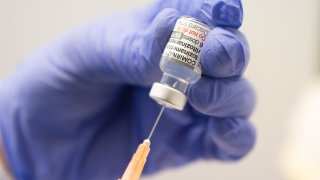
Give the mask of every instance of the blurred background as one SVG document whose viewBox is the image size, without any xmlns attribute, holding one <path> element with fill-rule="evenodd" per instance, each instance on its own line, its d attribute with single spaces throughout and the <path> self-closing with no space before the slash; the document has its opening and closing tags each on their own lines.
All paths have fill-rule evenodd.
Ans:
<svg viewBox="0 0 320 180">
<path fill-rule="evenodd" d="M 251 62 L 246 73 L 247 78 L 252 81 L 256 88 L 258 96 L 258 103 L 252 119 L 257 128 L 258 136 L 257 143 L 253 151 L 244 159 L 236 163 L 229 163 L 198 161 L 181 168 L 165 170 L 154 176 L 147 176 L 142 179 L 149 180 L 172 179 L 206 179 L 229 180 L 241 179 L 246 180 L 320 180 L 320 55 L 320 0 L 306 0 L 302 1 L 296 0 L 243 0 L 245 20 L 241 29 L 246 34 L 251 47 Z M 40 0 L 0 0 L 0 79 L 11 71 L 28 53 L 56 36 L 73 27 L 84 23 L 96 17 L 108 13 L 146 6 L 152 0 L 119 0 L 115 1 L 107 0 L 67 0 L 44 1 Z"/>
</svg>

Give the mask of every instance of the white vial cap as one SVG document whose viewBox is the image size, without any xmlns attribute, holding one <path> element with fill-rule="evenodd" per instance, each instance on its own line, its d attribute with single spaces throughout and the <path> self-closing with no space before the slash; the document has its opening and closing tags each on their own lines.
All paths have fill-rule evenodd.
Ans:
<svg viewBox="0 0 320 180">
<path fill-rule="evenodd" d="M 180 91 L 173 88 L 164 84 L 158 83 L 154 83 L 150 91 L 149 96 L 153 99 L 160 104 L 165 106 L 165 107 L 182 111 L 187 101 L 187 98 L 185 94 Z"/>
</svg>

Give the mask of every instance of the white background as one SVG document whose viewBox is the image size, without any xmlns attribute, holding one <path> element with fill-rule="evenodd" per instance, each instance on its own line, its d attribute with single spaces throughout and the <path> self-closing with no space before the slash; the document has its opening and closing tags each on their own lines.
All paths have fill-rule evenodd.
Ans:
<svg viewBox="0 0 320 180">
<path fill-rule="evenodd" d="M 155 176 L 143 178 L 149 180 L 172 179 L 182 179 L 186 180 L 197 179 L 234 180 L 236 179 L 251 180 L 279 180 L 284 179 L 280 166 L 281 157 L 279 152 L 284 141 L 284 136 L 290 123 L 288 116 L 291 112 L 299 94 L 303 87 L 316 73 L 318 66 L 320 70 L 320 63 L 317 52 L 319 48 L 319 25 L 320 21 L 318 12 L 320 7 L 317 0 L 249 0 L 243 2 L 245 13 L 245 20 L 241 30 L 247 35 L 251 48 L 251 62 L 246 75 L 255 85 L 258 95 L 258 104 L 252 119 L 257 128 L 258 138 L 255 149 L 244 159 L 237 163 L 204 162 L 199 161 L 181 168 L 162 171 Z M 68 29 L 86 22 L 95 17 L 121 10 L 129 9 L 146 5 L 149 0 L 98 0 L 94 1 L 84 0 L 57 0 L 53 1 L 35 0 L 0 0 L 0 77 L 12 71 L 17 63 L 31 51 Z"/>
</svg>

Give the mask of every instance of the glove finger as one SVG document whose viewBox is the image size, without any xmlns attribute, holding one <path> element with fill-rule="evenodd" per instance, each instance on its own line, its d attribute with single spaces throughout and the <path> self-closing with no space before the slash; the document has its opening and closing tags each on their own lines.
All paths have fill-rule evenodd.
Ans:
<svg viewBox="0 0 320 180">
<path fill-rule="evenodd" d="M 218 26 L 229 27 L 238 28 L 241 26 L 243 19 L 243 12 L 242 5 L 240 0 L 203 0 L 202 6 L 196 15 L 197 18 L 202 21 L 208 24 L 210 24 L 214 26 Z"/>
<path fill-rule="evenodd" d="M 234 117 L 232 118 L 226 118 L 221 119 L 211 118 L 206 122 L 204 134 L 203 143 L 202 156 L 206 158 L 213 158 L 223 160 L 236 160 L 242 157 L 248 153 L 252 148 L 255 142 L 256 137 L 256 133 L 254 128 L 250 122 L 244 117 Z"/>
<path fill-rule="evenodd" d="M 247 116 L 251 114 L 253 110 L 255 103 L 255 95 L 254 90 L 250 83 L 246 79 L 242 78 L 215 79 L 207 77 L 202 77 L 198 82 L 194 84 L 188 89 L 187 93 L 189 100 L 189 102 L 194 109 L 202 113 L 210 116 L 221 117 Z"/>
<path fill-rule="evenodd" d="M 220 28 L 216 27 L 208 35 L 205 43 L 202 50 L 202 59 L 201 59 L 203 74 L 207 75 L 207 76 L 223 78 L 225 77 L 238 76 L 242 74 L 246 68 L 249 61 L 249 47 L 247 41 L 245 37 L 242 33 L 235 29 L 227 28 L 229 29 Z"/>
<path fill-rule="evenodd" d="M 224 160 L 237 160 L 243 157 L 251 150 L 254 145 L 256 137 L 255 129 L 249 121 L 245 118 L 238 117 L 230 118 L 225 118 L 219 119 L 200 115 L 197 117 L 193 117 L 193 123 L 186 126 L 180 126 L 176 132 L 167 137 L 167 132 L 158 130 L 158 135 L 154 137 L 154 141 L 161 142 L 154 145 L 158 152 L 155 152 L 149 156 L 149 164 L 145 170 L 145 172 L 150 173 L 169 167 L 180 166 L 200 158 Z M 164 123 L 159 125 L 159 128 L 165 129 L 160 126 L 165 126 Z M 158 140 L 161 133 L 161 141 Z M 166 121 L 170 121 L 167 118 Z"/>
<path fill-rule="evenodd" d="M 161 0 L 151 8 L 151 19 L 155 16 L 156 12 L 160 11 L 161 9 L 168 8 L 174 8 L 180 11 L 184 15 L 192 16 L 209 25 L 227 27 L 238 28 L 241 26 L 243 19 L 243 11 L 242 4 L 241 0 L 201 0 L 203 1 L 197 0 L 187 0 L 189 1 L 181 0 L 169 0 L 165 1 Z"/>
</svg>

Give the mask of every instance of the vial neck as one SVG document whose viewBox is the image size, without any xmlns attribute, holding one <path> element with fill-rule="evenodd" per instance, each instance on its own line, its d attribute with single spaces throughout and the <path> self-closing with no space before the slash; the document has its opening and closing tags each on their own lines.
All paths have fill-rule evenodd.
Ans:
<svg viewBox="0 0 320 180">
<path fill-rule="evenodd" d="M 168 73 L 164 73 L 160 82 L 161 83 L 169 86 L 184 93 L 185 93 L 189 84 L 188 82 L 182 79 L 169 74 Z"/>
</svg>

